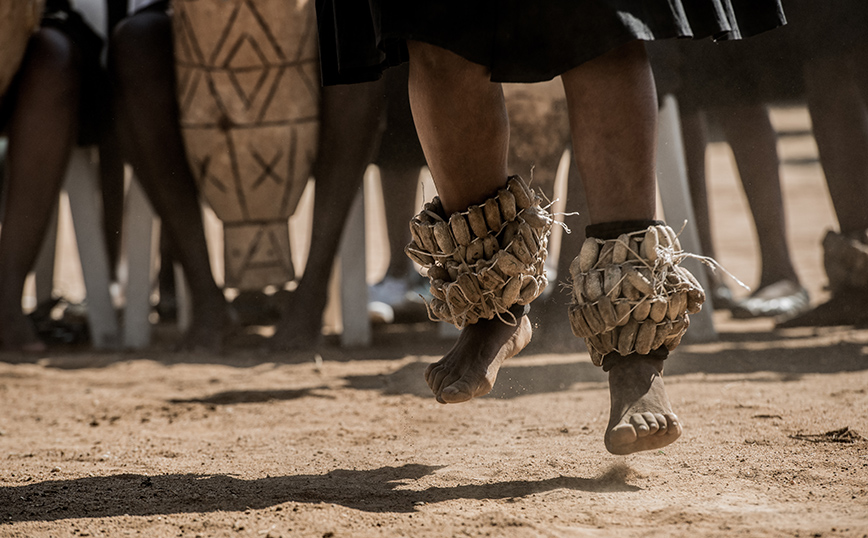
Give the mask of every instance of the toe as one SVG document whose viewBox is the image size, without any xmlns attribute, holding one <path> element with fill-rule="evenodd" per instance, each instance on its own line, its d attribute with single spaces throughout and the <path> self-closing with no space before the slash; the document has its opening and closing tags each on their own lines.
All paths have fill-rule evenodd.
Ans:
<svg viewBox="0 0 868 538">
<path fill-rule="evenodd" d="M 427 367 L 424 373 L 424 378 L 426 382 L 430 387 L 431 384 L 431 379 L 435 370 L 438 366 L 437 363 L 430 363 Z"/>
<path fill-rule="evenodd" d="M 434 383 L 436 386 L 436 392 L 439 392 L 456 381 L 457 377 L 451 369 L 446 368 L 442 368 L 437 373 L 434 378 Z"/>
<path fill-rule="evenodd" d="M 658 426 L 657 434 L 665 434 L 668 428 L 668 421 L 664 415 L 657 412 L 654 416 Z"/>
<path fill-rule="evenodd" d="M 668 413 L 664 415 L 667 425 L 667 433 L 676 435 L 680 435 L 681 430 L 681 426 L 676 415 L 673 413 Z"/>
<path fill-rule="evenodd" d="M 444 377 L 447 375 L 448 371 L 441 366 L 437 365 L 426 376 L 426 381 L 433 392 L 438 393 L 443 386 L 442 382 Z"/>
<path fill-rule="evenodd" d="M 660 421 L 659 423 L 655 414 L 650 412 L 646 412 L 641 414 L 642 416 L 648 426 L 649 430 L 649 436 L 657 433 L 660 428 Z"/>
<path fill-rule="evenodd" d="M 438 397 L 438 400 L 446 403 L 458 403 L 470 400 L 473 396 L 470 386 L 465 382 L 460 380 L 447 386 L 443 389 Z"/>
<path fill-rule="evenodd" d="M 451 372 L 446 372 L 443 376 L 439 378 L 438 383 L 439 388 L 441 391 L 454 384 L 462 378 L 459 374 L 449 371 Z"/>
<path fill-rule="evenodd" d="M 649 425 L 647 424 L 643 415 L 638 413 L 634 413 L 636 414 L 631 415 L 629 421 L 635 430 L 638 437 L 643 437 L 649 435 L 650 431 Z"/>
</svg>

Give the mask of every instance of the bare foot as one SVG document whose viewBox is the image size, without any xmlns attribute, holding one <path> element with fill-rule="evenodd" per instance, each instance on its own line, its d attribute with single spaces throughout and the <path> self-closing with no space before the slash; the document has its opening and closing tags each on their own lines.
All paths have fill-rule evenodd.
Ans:
<svg viewBox="0 0 868 538">
<path fill-rule="evenodd" d="M 14 313 L 0 315 L 0 350 L 34 353 L 46 351 L 47 347 L 38 337 L 36 332 L 29 318 L 19 311 Z"/>
<path fill-rule="evenodd" d="M 236 325 L 234 311 L 224 302 L 200 308 L 193 312 L 191 323 L 178 345 L 177 349 L 183 351 L 196 352 L 219 353 L 223 351 L 224 340 L 234 329 Z"/>
<path fill-rule="evenodd" d="M 675 441 L 682 434 L 682 426 L 671 409 L 662 379 L 663 361 L 659 359 L 640 358 L 633 355 L 617 361 L 609 373 L 609 381 L 611 405 L 609 422 L 605 436 L 605 445 L 608 451 L 614 454 L 623 455 L 641 451 L 658 449 Z"/>
<path fill-rule="evenodd" d="M 270 346 L 273 351 L 281 352 L 311 349 L 315 348 L 322 343 L 322 321 L 325 304 L 324 298 L 306 300 L 302 293 L 298 289 L 282 299 L 282 312 L 280 321 L 276 326 L 275 334 L 270 338 Z"/>
<path fill-rule="evenodd" d="M 426 368 L 425 380 L 440 403 L 459 403 L 487 394 L 493 387 L 501 364 L 507 359 L 515 355 L 529 344 L 532 334 L 531 323 L 526 315 L 521 315 L 516 326 L 509 325 L 496 318 L 492 320 L 482 320 L 463 329 L 457 341 L 450 351 L 439 361 Z"/>
</svg>

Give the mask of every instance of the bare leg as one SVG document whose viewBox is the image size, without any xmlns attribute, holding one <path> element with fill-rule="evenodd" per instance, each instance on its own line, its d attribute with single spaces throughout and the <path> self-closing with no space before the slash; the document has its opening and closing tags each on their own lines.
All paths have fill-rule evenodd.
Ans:
<svg viewBox="0 0 868 538">
<path fill-rule="evenodd" d="M 100 174 L 100 181 L 102 193 L 103 217 L 103 225 L 110 266 L 110 275 L 112 279 L 116 279 L 116 269 L 120 254 L 124 206 L 123 202 L 124 194 L 124 162 L 122 152 L 116 131 L 116 124 L 112 124 L 108 134 L 100 141 L 99 152 Z"/>
<path fill-rule="evenodd" d="M 174 60 L 172 50 L 171 19 L 162 12 L 145 12 L 133 16 L 120 24 L 113 35 L 111 65 L 122 124 L 120 129 L 125 152 L 171 239 L 175 255 L 185 271 L 190 287 L 192 307 L 192 322 L 182 343 L 185 348 L 219 350 L 225 333 L 231 324 L 228 307 L 222 292 L 214 281 L 208 254 L 197 187 L 187 162 L 179 126 L 179 114 L 175 92 Z"/>
<path fill-rule="evenodd" d="M 788 279 L 798 285 L 799 280 L 792 263 L 786 237 L 786 228 L 784 204 L 779 175 L 779 162 L 777 154 L 777 138 L 764 105 L 731 107 L 716 111 L 716 116 L 734 153 L 741 181 L 750 207 L 758 237 L 761 254 L 761 275 L 759 289 Z"/>
<path fill-rule="evenodd" d="M 868 154 L 865 150 L 868 145 L 868 85 L 863 63 L 852 58 L 833 57 L 814 59 L 805 65 L 805 81 L 813 129 L 828 187 L 838 221 L 841 234 L 868 244 L 868 212 L 864 209 L 868 201 Z M 843 325 L 865 326 L 868 322 L 865 304 L 868 299 L 868 289 L 849 286 L 845 291 L 835 289 L 829 301 L 792 320 L 782 323 L 780 327 Z"/>
<path fill-rule="evenodd" d="M 830 58 L 811 62 L 806 66 L 805 75 L 809 107 L 814 131 L 829 191 L 838 220 L 841 234 L 862 233 L 868 228 L 868 213 L 865 209 L 868 198 L 868 112 L 850 63 L 846 59 Z"/>
<path fill-rule="evenodd" d="M 409 88 L 411 107 L 421 143 L 446 214 L 464 210 L 470 205 L 483 201 L 505 185 L 507 177 L 508 121 L 501 86 L 490 82 L 486 68 L 470 62 L 444 49 L 423 43 L 410 42 L 410 71 Z M 520 316 L 517 324 L 512 326 L 495 319 L 482 321 L 464 328 L 452 349 L 438 362 L 429 366 L 425 375 L 428 384 L 440 403 L 457 403 L 486 394 L 491 390 L 502 362 L 517 353 L 530 342 L 531 326 L 526 316 Z"/>
<path fill-rule="evenodd" d="M 412 163 L 407 166 L 400 166 L 395 163 L 388 163 L 380 167 L 383 191 L 390 259 L 387 276 L 397 279 L 406 279 L 412 270 L 412 263 L 404 253 L 404 248 L 411 240 L 407 224 L 415 213 L 415 205 L 420 167 Z"/>
<path fill-rule="evenodd" d="M 379 166 L 383 191 L 387 232 L 389 243 L 390 261 L 387 276 L 397 279 L 407 278 L 413 266 L 402 249 L 412 240 L 407 223 L 416 212 L 415 205 L 420 169 L 427 165 L 418 140 L 410 108 L 408 90 L 408 66 L 404 65 L 386 70 L 383 80 L 386 126 L 375 162 Z"/>
<path fill-rule="evenodd" d="M 684 143 L 684 147 L 693 212 L 703 255 L 716 258 L 716 254 L 712 237 L 706 178 L 706 150 L 708 142 L 706 116 L 701 110 L 682 110 L 681 119 Z M 735 304 L 730 290 L 724 283 L 719 272 L 705 268 L 707 278 L 710 284 L 714 307 L 718 309 L 731 309 Z"/>
<path fill-rule="evenodd" d="M 701 111 L 695 110 L 682 111 L 681 118 L 686 162 L 688 173 L 688 179 L 694 216 L 703 255 L 715 257 L 715 250 L 712 238 L 706 178 L 706 168 L 707 128 L 705 116 Z"/>
<path fill-rule="evenodd" d="M 0 238 L 0 344 L 3 348 L 38 352 L 45 348 L 21 308 L 24 281 L 36 258 L 52 211 L 55 207 L 70 153 L 75 141 L 80 87 L 77 52 L 65 35 L 53 29 L 42 29 L 32 37 L 22 65 L 14 112 L 9 125 L 8 165 L 6 211 Z"/>
<path fill-rule="evenodd" d="M 655 161 L 657 126 L 656 92 L 644 47 L 640 42 L 634 42 L 612 51 L 603 56 L 565 73 L 562 78 L 567 96 L 574 150 L 579 170 L 583 179 L 592 223 L 640 219 L 653 219 L 656 211 L 656 196 Z"/>
<path fill-rule="evenodd" d="M 464 210 L 470 205 L 484 200 L 506 184 L 509 126 L 501 85 L 490 82 L 486 68 L 468 61 L 444 49 L 423 43 L 410 42 L 410 67 L 409 90 L 411 106 L 419 138 L 446 214 Z"/>
<path fill-rule="evenodd" d="M 654 218 L 656 189 L 655 168 L 657 105 L 654 82 L 642 42 L 632 42 L 562 75 L 569 107 L 574 150 L 587 195 L 591 223 Z M 611 408 L 605 443 L 610 452 L 624 454 L 666 446 L 680 436 L 681 426 L 671 409 L 662 380 L 663 361 L 636 355 L 617 361 L 609 373 Z"/>
<path fill-rule="evenodd" d="M 284 313 L 270 344 L 277 350 L 315 347 L 321 339 L 322 317 L 326 304 L 329 277 L 349 210 L 361 187 L 365 169 L 371 161 L 379 140 L 380 101 L 382 97 L 381 83 L 373 82 L 348 86 L 330 86 L 323 89 L 320 136 L 318 155 L 314 168 L 315 186 L 314 211 L 311 248 L 299 286 L 288 298 L 284 306 Z"/>
<path fill-rule="evenodd" d="M 777 136 L 772 126 L 765 105 L 743 105 L 717 109 L 713 113 L 722 127 L 736 160 L 740 178 L 753 218 L 761 255 L 761 273 L 758 289 L 748 298 L 739 302 L 732 309 L 733 317 L 746 318 L 769 316 L 782 316 L 791 317 L 808 308 L 809 300 L 807 293 L 801 285 L 791 259 L 787 241 L 784 204 L 779 175 L 779 161 L 777 153 Z"/>
</svg>

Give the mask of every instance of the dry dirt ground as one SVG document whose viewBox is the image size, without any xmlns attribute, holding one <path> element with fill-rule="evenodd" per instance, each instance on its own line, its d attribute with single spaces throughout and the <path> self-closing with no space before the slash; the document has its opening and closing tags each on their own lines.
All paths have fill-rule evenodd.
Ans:
<svg viewBox="0 0 868 538">
<path fill-rule="evenodd" d="M 372 348 L 351 350 L 327 344 L 316 354 L 268 354 L 251 342 L 236 344 L 224 357 L 172 353 L 159 341 L 150 349 L 133 353 L 56 350 L 35 358 L 6 353 L 0 360 L 0 537 L 228 537 L 501 536 L 505 537 L 636 536 L 713 536 L 868 537 L 868 379 L 868 331 L 845 327 L 775 331 L 770 320 L 736 321 L 717 313 L 718 342 L 682 345 L 667 364 L 667 387 L 685 429 L 681 441 L 662 450 L 623 457 L 610 456 L 601 444 L 609 404 L 604 374 L 592 366 L 586 352 L 547 355 L 530 349 L 506 364 L 492 395 L 456 407 L 436 404 L 422 380 L 423 369 L 450 346 L 429 323 L 379 327 Z M 835 226 L 817 164 L 784 165 L 791 242 L 799 271 L 817 303 L 824 298 L 819 242 L 825 228 Z M 749 283 L 756 272 L 755 245 L 724 146 L 712 148 L 712 198 L 721 263 Z M 793 160 L 812 148 L 809 139 L 787 145 Z"/>
</svg>

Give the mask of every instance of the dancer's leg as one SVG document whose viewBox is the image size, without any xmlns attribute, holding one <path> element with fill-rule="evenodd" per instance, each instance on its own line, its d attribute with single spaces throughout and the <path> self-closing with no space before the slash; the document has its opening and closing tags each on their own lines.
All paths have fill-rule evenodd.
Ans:
<svg viewBox="0 0 868 538">
<path fill-rule="evenodd" d="M 409 88 L 411 105 L 418 134 L 444 209 L 447 215 L 483 201 L 505 185 L 507 178 L 508 122 L 501 86 L 490 81 L 487 69 L 441 48 L 418 42 L 410 42 L 410 73 Z M 463 329 L 455 345 L 442 359 L 428 368 L 425 378 L 440 403 L 457 403 L 488 393 L 494 384 L 500 364 L 523 349 L 531 339 L 531 326 L 526 316 L 520 316 L 517 324 L 511 325 L 496 319 L 482 320 Z"/>
<path fill-rule="evenodd" d="M 657 103 L 654 81 L 642 42 L 631 42 L 562 75 L 568 101 L 574 150 L 587 194 L 591 223 L 654 219 L 656 190 L 655 163 L 657 120 Z M 681 426 L 671 409 L 662 380 L 663 361 L 635 354 L 615 361 L 609 375 L 611 405 L 609 422 L 605 438 L 607 449 L 617 455 L 658 448 L 669 444 L 680 436 Z"/>
<path fill-rule="evenodd" d="M 656 92 L 651 71 L 643 45 L 639 42 L 632 42 L 569 71 L 562 76 L 568 103 L 574 152 L 587 195 L 591 223 L 645 219 L 653 219 L 656 211 L 655 157 L 657 130 L 657 111 Z"/>
</svg>

